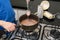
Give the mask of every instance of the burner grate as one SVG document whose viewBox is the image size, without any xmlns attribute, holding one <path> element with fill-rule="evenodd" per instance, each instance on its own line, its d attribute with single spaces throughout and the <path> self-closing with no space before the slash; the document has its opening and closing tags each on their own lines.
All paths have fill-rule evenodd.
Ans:
<svg viewBox="0 0 60 40">
<path fill-rule="evenodd" d="M 17 28 L 13 33 L 13 35 L 12 33 L 9 39 L 10 40 L 38 40 L 40 36 L 41 26 L 40 24 L 37 29 L 33 32 L 32 33 L 28 33 L 23 30 L 20 29 L 22 28 Z"/>
<path fill-rule="evenodd" d="M 43 29 L 41 40 L 60 40 L 60 36 L 59 38 L 54 38 L 59 36 L 56 35 L 60 35 L 60 34 L 57 34 L 57 32 L 60 33 L 60 26 L 50 25 L 46 25 Z M 50 34 L 53 33 L 52 35 Z M 54 34 L 54 32 L 55 32 L 55 33 Z"/>
</svg>

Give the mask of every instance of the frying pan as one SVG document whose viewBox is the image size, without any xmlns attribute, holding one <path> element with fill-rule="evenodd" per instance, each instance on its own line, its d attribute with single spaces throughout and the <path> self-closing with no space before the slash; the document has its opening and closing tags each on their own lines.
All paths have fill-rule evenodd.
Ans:
<svg viewBox="0 0 60 40">
<path fill-rule="evenodd" d="M 32 19 L 36 21 L 38 23 L 31 25 L 29 25 L 29 26 L 21 24 L 22 21 L 26 19 L 27 19 L 27 15 L 25 14 L 23 15 L 19 18 L 19 24 L 23 30 L 27 31 L 27 32 L 31 31 L 30 32 L 36 29 L 39 23 L 39 19 L 38 16 L 34 15 L 35 14 L 30 14 L 29 19 Z"/>
</svg>

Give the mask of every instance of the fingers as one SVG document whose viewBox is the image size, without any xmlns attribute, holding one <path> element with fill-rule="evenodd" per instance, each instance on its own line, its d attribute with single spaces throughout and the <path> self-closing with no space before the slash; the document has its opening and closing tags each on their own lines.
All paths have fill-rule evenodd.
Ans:
<svg viewBox="0 0 60 40">
<path fill-rule="evenodd" d="M 15 30 L 15 28 L 16 24 L 12 23 L 8 23 L 8 26 L 6 23 L 7 27 L 6 25 L 5 28 L 8 32 L 11 32 Z"/>
<path fill-rule="evenodd" d="M 14 31 L 15 30 L 15 26 L 11 26 L 13 27 L 9 27 L 11 28 L 10 31 Z"/>
<path fill-rule="evenodd" d="M 7 32 L 11 32 L 15 30 L 15 27 L 11 27 L 5 30 L 9 31 Z"/>
<path fill-rule="evenodd" d="M 30 11 L 28 9 L 26 15 L 29 16 L 30 16 Z"/>
<path fill-rule="evenodd" d="M 10 32 L 9 28 L 8 30 L 7 28 L 6 31 Z"/>
<path fill-rule="evenodd" d="M 8 31 L 10 32 L 15 30 L 15 26 L 17 25 L 13 24 L 12 23 L 12 27 L 11 25 L 9 29 L 8 27 Z"/>
<path fill-rule="evenodd" d="M 4 20 L 1 26 L 7 30 L 9 32 L 16 30 L 15 29 L 16 24 L 10 22 L 6 22 Z"/>
</svg>

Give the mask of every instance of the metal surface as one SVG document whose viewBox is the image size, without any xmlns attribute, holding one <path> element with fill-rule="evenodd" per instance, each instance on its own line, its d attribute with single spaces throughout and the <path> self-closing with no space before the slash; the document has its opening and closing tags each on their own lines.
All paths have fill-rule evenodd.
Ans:
<svg viewBox="0 0 60 40">
<path fill-rule="evenodd" d="M 56 30 L 60 32 L 60 26 L 51 25 L 47 25 L 43 28 L 42 37 L 41 35 L 41 40 L 60 40 L 60 38 L 55 38 L 54 39 L 55 35 L 53 38 L 53 35 L 51 36 L 50 34 L 51 30 Z M 56 37 L 60 37 L 58 35 L 60 34 L 57 34 L 57 35 L 54 33 L 52 34 L 55 34 L 57 36 Z"/>
<path fill-rule="evenodd" d="M 6 39 L 9 40 L 38 40 L 40 36 L 41 26 L 39 24 L 38 29 L 37 27 L 35 31 L 31 33 L 27 33 L 27 32 L 19 28 L 15 30 L 16 31 L 12 33 L 14 34 L 11 34 L 10 38 Z"/>
<path fill-rule="evenodd" d="M 60 40 L 60 38 L 59 39 L 55 39 L 52 37 L 50 36 L 50 32 L 52 29 L 55 29 L 58 30 L 60 32 L 60 26 L 58 26 L 58 25 L 56 26 L 56 25 L 47 25 L 47 24 L 42 24 L 40 22 L 41 28 L 40 29 L 39 35 L 38 35 L 39 37 L 38 37 L 38 40 Z M 11 34 L 10 38 L 8 40 L 11 40 L 11 39 L 16 38 L 15 40 L 20 40 L 20 39 L 23 39 L 23 40 L 28 40 L 26 39 L 26 34 L 22 33 L 22 31 L 21 30 L 18 32 L 19 28 L 16 29 L 16 31 L 13 32 L 13 34 Z M 28 38 L 31 38 L 27 34 Z M 37 32 L 38 31 L 37 29 L 35 31 Z M 22 38 L 22 34 L 24 34 Z M 30 34 L 31 37 L 31 34 Z M 31 39 L 28 39 L 31 40 Z M 19 33 L 19 32 L 21 32 Z M 19 35 L 17 36 L 17 35 Z M 37 31 L 36 31 L 37 30 Z M 21 33 L 22 33 L 22 34 Z M 36 36 L 37 37 L 37 36 Z M 24 37 L 25 37 L 25 38 Z"/>
</svg>

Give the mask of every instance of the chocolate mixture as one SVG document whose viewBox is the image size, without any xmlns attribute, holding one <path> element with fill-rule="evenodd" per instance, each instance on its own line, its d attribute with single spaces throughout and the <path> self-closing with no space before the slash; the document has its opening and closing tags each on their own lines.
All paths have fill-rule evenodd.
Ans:
<svg viewBox="0 0 60 40">
<path fill-rule="evenodd" d="M 31 19 L 26 19 L 24 20 L 20 23 L 26 26 L 30 26 L 38 23 L 36 22 L 38 21 Z"/>
</svg>

